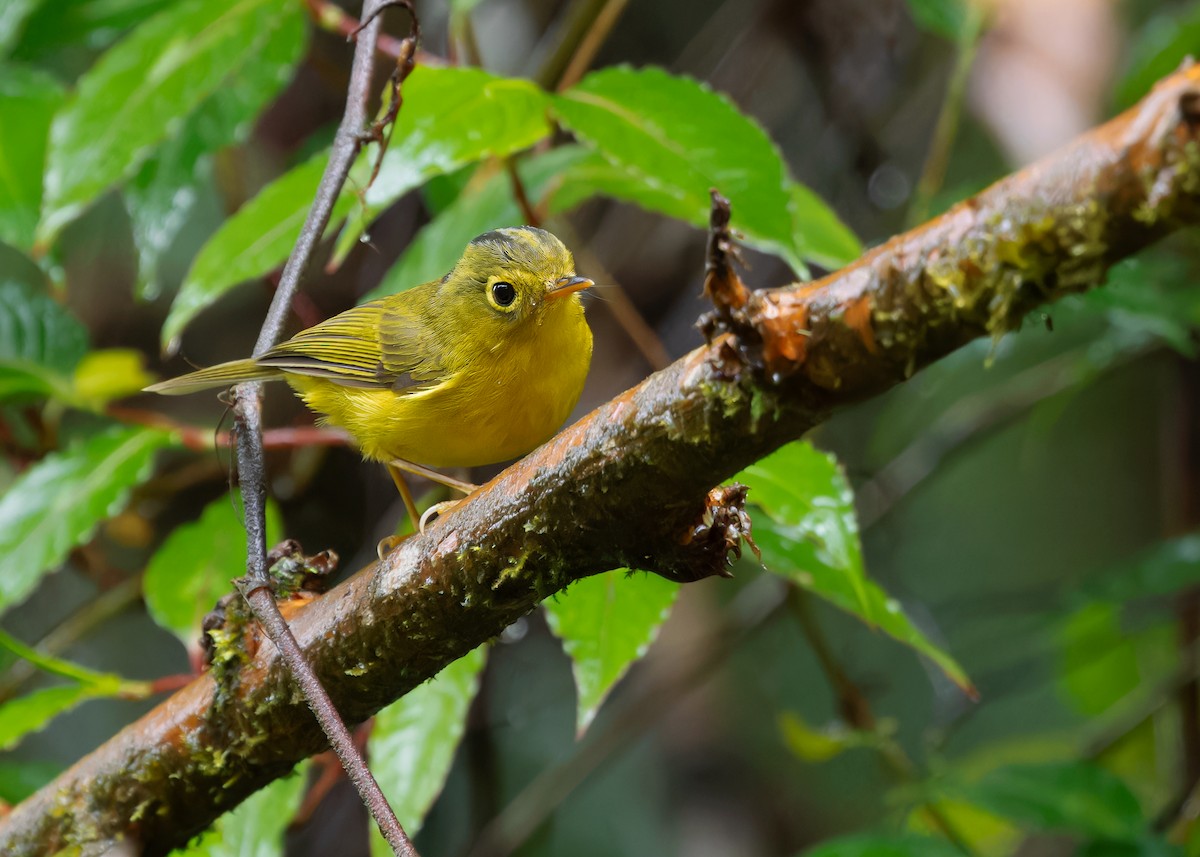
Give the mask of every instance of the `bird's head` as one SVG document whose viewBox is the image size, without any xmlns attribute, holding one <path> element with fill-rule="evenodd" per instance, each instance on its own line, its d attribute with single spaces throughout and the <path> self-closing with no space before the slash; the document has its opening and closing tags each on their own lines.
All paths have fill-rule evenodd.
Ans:
<svg viewBox="0 0 1200 857">
<path fill-rule="evenodd" d="M 578 292 L 594 284 L 591 280 L 576 275 L 572 254 L 554 234 L 535 227 L 523 226 L 492 230 L 473 239 L 443 283 L 453 286 L 456 293 L 472 301 L 481 311 L 477 317 L 513 322 L 530 319 L 540 319 L 556 310 L 579 306 Z"/>
</svg>

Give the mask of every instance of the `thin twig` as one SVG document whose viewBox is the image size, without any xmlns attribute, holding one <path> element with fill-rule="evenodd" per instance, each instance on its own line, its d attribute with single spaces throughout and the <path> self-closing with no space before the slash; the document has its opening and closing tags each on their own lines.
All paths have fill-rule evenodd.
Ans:
<svg viewBox="0 0 1200 857">
<path fill-rule="evenodd" d="M 586 72 L 616 23 L 629 0 L 607 0 L 589 27 L 558 82 L 557 89 L 561 92 L 573 86 Z"/>
<path fill-rule="evenodd" d="M 543 40 L 553 44 L 549 54 L 532 76 L 544 89 L 554 89 L 597 18 L 609 0 L 577 0 L 568 11 L 565 22 L 552 30 Z"/>
<path fill-rule="evenodd" d="M 985 3 L 966 3 L 966 17 L 958 44 L 956 60 L 934 131 L 929 150 L 907 214 L 907 223 L 911 226 L 927 219 L 932 198 L 942 186 L 957 130 L 966 86 L 984 26 L 986 14 L 983 8 Z"/>
<path fill-rule="evenodd" d="M 788 603 L 837 698 L 840 715 L 847 725 L 858 731 L 871 733 L 880 738 L 876 748 L 889 771 L 897 781 L 906 784 L 918 783 L 921 776 L 919 768 L 897 741 L 878 732 L 878 723 L 866 695 L 853 681 L 837 659 L 811 609 L 810 596 L 794 584 L 789 591 Z M 919 804 L 919 809 L 938 832 L 949 842 L 964 854 L 974 854 L 973 849 L 944 812 L 933 800 L 926 799 Z"/>
<path fill-rule="evenodd" d="M 247 576 L 237 583 L 255 616 L 283 658 L 348 775 L 395 854 L 418 857 L 415 850 L 367 766 L 329 696 L 309 664 L 281 614 L 270 589 L 265 528 L 265 472 L 261 421 L 262 383 L 240 383 L 234 391 L 237 457 L 247 533 Z M 289 307 L 328 223 L 336 200 L 366 139 L 380 137 L 381 128 L 372 125 L 368 136 L 368 100 L 382 10 L 396 3 L 391 0 L 365 0 L 353 59 L 345 113 L 333 145 L 330 159 L 293 252 L 286 263 L 254 350 L 255 357 L 264 353 L 278 341 Z M 411 69 L 412 43 L 406 38 L 408 55 L 401 46 L 401 65 Z M 398 92 L 393 90 L 394 104 L 398 107 Z"/>
<path fill-rule="evenodd" d="M 328 0 L 304 0 L 312 19 L 317 26 L 329 32 L 351 38 L 361 23 L 338 6 Z M 403 40 L 380 32 L 376 47 L 377 53 L 393 61 L 399 60 L 403 50 Z M 429 67 L 445 67 L 450 64 L 446 59 L 423 50 L 416 50 L 414 58 L 417 64 Z"/>
<path fill-rule="evenodd" d="M 108 406 L 106 414 L 119 422 L 161 429 L 174 432 L 183 446 L 194 451 L 205 452 L 217 447 L 229 447 L 233 445 L 232 432 L 213 432 L 211 428 L 191 425 L 179 422 L 158 412 L 120 406 Z M 350 442 L 349 436 L 340 429 L 310 425 L 270 429 L 266 429 L 263 434 L 263 449 L 283 449 L 316 446 L 343 446 Z"/>
</svg>

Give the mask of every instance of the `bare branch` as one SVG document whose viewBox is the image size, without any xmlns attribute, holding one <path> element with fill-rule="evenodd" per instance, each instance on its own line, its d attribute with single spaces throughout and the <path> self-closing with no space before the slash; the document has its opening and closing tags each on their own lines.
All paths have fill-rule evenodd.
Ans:
<svg viewBox="0 0 1200 857">
<path fill-rule="evenodd" d="M 896 237 L 845 269 L 818 282 L 757 293 L 717 317 L 710 346 L 696 350 L 600 408 L 503 473 L 450 513 L 293 617 L 292 627 L 306 656 L 347 721 L 362 721 L 575 580 L 617 566 L 640 567 L 682 582 L 721 572 L 744 523 L 739 497 L 711 487 L 822 421 L 834 409 L 880 393 L 973 338 L 1014 330 L 1032 307 L 1101 284 L 1110 265 L 1200 216 L 1200 67 L 1190 66 L 1166 79 L 1140 104 L 1049 158 L 998 183 L 921 228 Z M 0 853 L 29 856 L 84 842 L 134 836 L 148 854 L 162 854 L 325 743 L 273 647 L 262 645 L 235 692 L 222 694 L 210 677 L 201 677 L 71 768 L 0 821 Z"/>
</svg>

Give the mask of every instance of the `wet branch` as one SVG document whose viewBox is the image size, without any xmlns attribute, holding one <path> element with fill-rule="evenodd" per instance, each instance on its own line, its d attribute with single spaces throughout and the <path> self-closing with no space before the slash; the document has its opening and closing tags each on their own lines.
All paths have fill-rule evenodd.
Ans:
<svg viewBox="0 0 1200 857">
<path fill-rule="evenodd" d="M 1169 77 L 1135 108 L 923 226 L 894 238 L 821 282 L 748 293 L 717 257 L 708 281 L 717 306 L 707 322 L 710 341 L 574 424 L 387 556 L 297 612 L 290 623 L 304 654 L 347 722 L 361 722 L 577 579 L 621 565 L 646 569 L 682 582 L 724 572 L 745 531 L 744 490 L 712 486 L 818 424 L 836 409 L 878 394 L 974 338 L 1015 330 L 1031 308 L 1102 283 L 1110 265 L 1200 217 L 1200 68 L 1192 66 Z M 108 838 L 135 837 L 147 854 L 160 854 L 181 843 L 248 795 L 326 744 L 274 647 L 263 644 L 229 693 L 203 675 L 83 759 L 0 821 L 0 854 L 29 855 Z M 713 243 L 722 258 L 729 248 L 719 232 Z"/>
</svg>

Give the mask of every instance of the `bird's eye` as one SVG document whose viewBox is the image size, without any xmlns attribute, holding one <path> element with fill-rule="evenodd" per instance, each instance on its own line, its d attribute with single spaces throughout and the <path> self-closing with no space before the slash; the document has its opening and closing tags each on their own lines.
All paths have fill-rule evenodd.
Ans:
<svg viewBox="0 0 1200 857">
<path fill-rule="evenodd" d="M 513 285 L 507 282 L 495 282 L 491 287 L 491 296 L 498 307 L 507 307 L 511 305 L 516 298 L 516 291 Z"/>
</svg>

